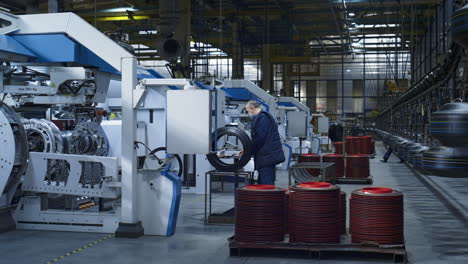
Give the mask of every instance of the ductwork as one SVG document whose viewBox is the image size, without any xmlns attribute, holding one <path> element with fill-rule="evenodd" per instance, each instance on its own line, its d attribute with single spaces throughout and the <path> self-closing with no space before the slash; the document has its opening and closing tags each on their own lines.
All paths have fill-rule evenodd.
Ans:
<svg viewBox="0 0 468 264">
<path fill-rule="evenodd" d="M 158 53 L 162 58 L 168 61 L 173 62 L 177 60 L 183 53 L 183 49 L 182 45 L 179 41 L 175 39 L 175 33 L 177 25 L 181 22 L 181 18 L 183 5 L 183 0 L 159 0 L 159 15 L 160 19 L 158 29 L 157 47 Z"/>
</svg>

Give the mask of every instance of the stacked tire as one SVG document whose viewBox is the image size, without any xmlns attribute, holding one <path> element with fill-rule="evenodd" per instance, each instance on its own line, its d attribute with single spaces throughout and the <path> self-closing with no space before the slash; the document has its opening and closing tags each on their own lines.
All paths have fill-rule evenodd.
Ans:
<svg viewBox="0 0 468 264">
<path fill-rule="evenodd" d="M 431 135 L 443 146 L 434 146 L 424 153 L 422 157 L 422 168 L 430 174 L 445 177 L 468 177 L 466 171 L 468 168 L 468 103 L 458 102 L 460 103 L 449 103 L 442 106 L 439 111 L 432 113 L 430 123 Z M 464 17 L 466 13 L 459 13 L 460 17 Z"/>
</svg>

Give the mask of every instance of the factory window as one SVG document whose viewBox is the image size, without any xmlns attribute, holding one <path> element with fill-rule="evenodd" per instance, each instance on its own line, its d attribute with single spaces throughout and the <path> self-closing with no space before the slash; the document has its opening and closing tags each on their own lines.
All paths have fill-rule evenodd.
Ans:
<svg viewBox="0 0 468 264">
<path fill-rule="evenodd" d="M 293 82 L 293 86 L 294 96 L 296 99 L 300 98 L 300 89 L 299 84 L 301 83 L 297 80 L 293 80 L 295 81 L 291 81 Z"/>
<path fill-rule="evenodd" d="M 273 74 L 274 72 L 273 79 L 273 84 L 274 96 L 279 96 L 284 95 L 283 86 L 283 77 L 284 65 L 282 64 L 274 64 L 273 67 Z"/>
<path fill-rule="evenodd" d="M 301 80 L 300 78 L 296 78 L 298 79 L 292 81 L 293 85 L 294 97 L 303 103 L 306 103 L 307 97 L 307 80 Z"/>
<path fill-rule="evenodd" d="M 308 75 L 314 67 L 314 65 L 308 64 L 293 64 L 290 69 L 292 70 L 287 74 L 290 74 L 293 86 L 293 96 L 301 102 L 305 104 L 316 106 L 313 104 L 309 103 L 307 98 L 308 94 L 308 90 L 310 90 L 309 86 L 312 83 L 308 79 Z"/>
<path fill-rule="evenodd" d="M 292 65 L 292 69 L 291 71 L 296 73 L 300 73 L 300 64 L 294 64 Z"/>
<path fill-rule="evenodd" d="M 258 85 L 261 78 L 261 65 L 259 59 L 245 59 L 244 62 L 244 79 L 252 82 Z"/>
</svg>

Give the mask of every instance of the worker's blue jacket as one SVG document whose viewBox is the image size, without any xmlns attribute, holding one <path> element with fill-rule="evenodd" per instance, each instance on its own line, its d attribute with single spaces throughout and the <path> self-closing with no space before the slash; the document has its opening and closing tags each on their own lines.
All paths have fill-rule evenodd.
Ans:
<svg viewBox="0 0 468 264">
<path fill-rule="evenodd" d="M 262 111 L 253 118 L 251 133 L 252 139 L 252 154 L 254 158 L 255 167 L 256 171 L 257 169 L 276 165 L 285 161 L 285 158 L 280 137 L 278 130 L 278 127 L 272 115 L 264 111 Z"/>
</svg>

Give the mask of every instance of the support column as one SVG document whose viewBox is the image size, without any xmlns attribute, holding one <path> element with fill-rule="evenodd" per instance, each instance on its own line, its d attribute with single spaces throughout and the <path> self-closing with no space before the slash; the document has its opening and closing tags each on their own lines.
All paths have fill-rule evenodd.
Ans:
<svg viewBox="0 0 468 264">
<path fill-rule="evenodd" d="M 294 95 L 293 86 L 291 81 L 291 77 L 289 74 L 292 70 L 292 64 L 286 63 L 288 64 L 284 64 L 283 69 L 283 85 L 284 95 L 288 97 L 293 97 Z"/>
<path fill-rule="evenodd" d="M 115 236 L 125 238 L 136 238 L 144 235 L 144 230 L 141 222 L 138 218 L 137 205 L 137 189 L 138 185 L 137 176 L 137 170 L 136 166 L 137 162 L 134 144 L 136 137 L 136 112 L 133 105 L 134 97 L 134 92 L 137 82 L 137 75 L 136 73 L 137 61 L 135 57 L 122 58 L 122 146 L 122 155 L 121 159 L 122 167 L 122 186 L 121 217 L 118 229 L 116 231 Z"/>
<path fill-rule="evenodd" d="M 318 81 L 316 80 L 308 80 L 307 83 L 306 93 L 307 97 L 307 105 L 310 109 L 311 114 L 312 113 L 314 113 L 318 110 L 316 110 L 317 100 L 317 91 Z"/>
<path fill-rule="evenodd" d="M 61 0 L 48 0 L 48 13 L 57 13 L 61 11 L 62 11 Z"/>
<path fill-rule="evenodd" d="M 240 26 L 241 28 L 240 21 L 235 20 L 232 24 L 232 35 L 231 33 L 232 39 L 232 79 L 244 79 L 244 63 L 243 48 L 240 39 Z"/>
<path fill-rule="evenodd" d="M 26 3 L 26 13 L 29 14 L 36 14 L 40 13 L 39 6 L 39 1 L 37 0 L 27 0 Z"/>
<path fill-rule="evenodd" d="M 190 53 L 191 31 L 191 0 L 178 0 L 177 3 L 178 10 L 177 14 L 180 14 L 178 18 L 178 22 L 176 25 L 174 33 L 175 39 L 179 40 L 183 49 L 183 52 L 181 56 L 181 65 L 186 76 L 186 78 L 190 78 Z M 182 78 L 185 76 L 176 76 Z"/>
<path fill-rule="evenodd" d="M 273 69 L 270 58 L 271 54 L 271 45 L 269 44 L 264 44 L 262 48 L 262 87 L 265 91 L 269 91 L 271 95 L 272 93 L 273 95 L 273 75 L 272 71 Z"/>
</svg>

